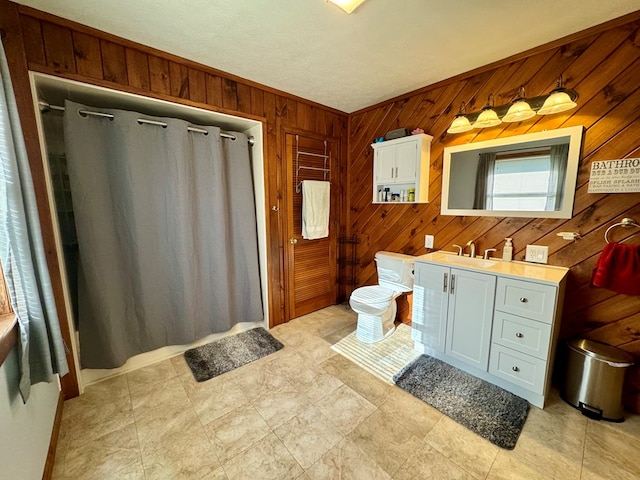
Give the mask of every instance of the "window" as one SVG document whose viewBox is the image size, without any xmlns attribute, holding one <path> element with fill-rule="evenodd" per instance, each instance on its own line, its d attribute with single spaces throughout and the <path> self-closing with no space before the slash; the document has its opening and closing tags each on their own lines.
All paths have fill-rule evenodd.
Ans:
<svg viewBox="0 0 640 480">
<path fill-rule="evenodd" d="M 550 152 L 543 153 L 497 156 L 494 167 L 493 186 L 492 190 L 487 192 L 494 210 L 545 210 L 546 205 L 555 203 L 556 191 L 549 188 L 552 174 Z"/>
</svg>

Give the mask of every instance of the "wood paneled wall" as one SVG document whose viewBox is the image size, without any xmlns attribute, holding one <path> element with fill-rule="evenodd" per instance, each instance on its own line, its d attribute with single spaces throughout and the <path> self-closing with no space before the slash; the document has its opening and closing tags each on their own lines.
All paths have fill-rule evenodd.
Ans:
<svg viewBox="0 0 640 480">
<path fill-rule="evenodd" d="M 570 268 L 561 332 L 562 337 L 581 335 L 617 346 L 640 357 L 640 297 L 619 295 L 605 289 L 596 289 L 589 286 L 592 269 L 604 245 L 603 235 L 607 227 L 627 216 L 640 221 L 640 193 L 622 194 L 587 194 L 591 161 L 640 157 L 640 14 L 636 13 L 625 18 L 500 62 L 354 113 L 349 119 L 348 233 L 359 235 L 359 284 L 373 284 L 376 280 L 373 256 L 378 249 L 414 254 L 424 254 L 424 234 L 435 234 L 435 248 L 452 250 L 452 243 L 464 244 L 473 238 L 480 249 L 497 248 L 500 255 L 505 236 L 514 238 L 514 259 L 523 259 L 526 244 L 549 245 L 549 263 Z M 585 130 L 573 215 L 571 220 L 440 216 L 441 177 L 444 147 L 582 124 Z M 431 157 L 430 203 L 419 205 L 373 205 L 371 199 L 373 154 L 371 141 L 392 129 L 417 127 L 434 136 Z M 524 84 L 528 96 L 542 95 L 553 89 L 560 74 L 566 85 L 579 93 L 578 107 L 568 112 L 456 135 L 445 133 L 463 100 L 467 105 L 467 111 L 477 111 L 484 106 L 489 94 L 494 93 L 496 105 L 507 103 L 515 97 L 520 86 Z M 640 370 L 635 370 L 627 384 L 628 403 L 640 412 Z M 556 234 L 561 231 L 578 231 L 583 237 L 575 243 L 562 240 Z M 623 238 L 626 232 L 614 232 Z"/>
<path fill-rule="evenodd" d="M 337 140 L 341 146 L 339 165 L 339 178 L 346 178 L 346 147 L 347 115 L 339 111 L 140 44 L 5 0 L 0 0 L 1 19 L 0 27 L 5 33 L 4 43 L 10 62 L 24 130 L 36 189 L 48 260 L 62 324 L 66 324 L 60 278 L 45 188 L 44 177 L 26 69 L 69 79 L 262 121 L 264 126 L 264 150 L 265 158 L 268 243 L 267 249 L 270 296 L 268 300 L 271 323 L 275 325 L 285 321 L 283 269 L 282 211 L 270 210 L 272 205 L 283 207 L 283 185 L 284 132 L 294 130 Z M 340 211 L 345 211 L 341 194 Z M 341 232 L 346 228 L 341 218 Z"/>
</svg>

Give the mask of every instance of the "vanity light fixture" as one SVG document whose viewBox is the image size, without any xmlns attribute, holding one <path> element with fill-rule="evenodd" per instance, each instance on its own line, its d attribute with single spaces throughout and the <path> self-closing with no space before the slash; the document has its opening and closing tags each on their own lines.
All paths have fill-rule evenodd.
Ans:
<svg viewBox="0 0 640 480">
<path fill-rule="evenodd" d="M 544 102 L 544 103 L 537 113 L 539 115 L 545 115 L 563 112 L 575 108 L 578 104 L 574 101 L 577 97 L 576 93 L 562 87 L 562 76 L 560 76 L 557 81 L 557 86 L 549 95 Z"/>
<path fill-rule="evenodd" d="M 517 122 L 534 117 L 536 113 L 527 101 L 525 97 L 525 91 L 524 86 L 521 85 L 518 96 L 512 103 L 507 112 L 501 120 L 508 123 Z"/>
<path fill-rule="evenodd" d="M 366 0 L 327 0 L 336 5 L 346 12 L 348 14 L 350 14 Z"/>
<path fill-rule="evenodd" d="M 447 133 L 461 133 L 469 131 L 473 129 L 473 127 L 470 122 L 466 115 L 466 107 L 465 102 L 461 102 L 460 110 L 459 111 L 451 125 L 447 131 Z"/>
<path fill-rule="evenodd" d="M 545 115 L 563 112 L 576 107 L 578 95 L 575 91 L 563 87 L 562 76 L 557 79 L 557 87 L 545 95 L 529 98 L 525 98 L 524 85 L 518 89 L 518 97 L 509 104 L 493 106 L 493 94 L 489 95 L 488 103 L 481 111 L 466 113 L 462 110 L 458 113 L 446 133 L 461 133 L 469 131 L 466 121 L 474 128 L 485 128 L 497 125 L 503 122 L 519 122 L 533 117 L 537 115 Z"/>
<path fill-rule="evenodd" d="M 503 122 L 501 121 L 493 107 L 493 94 L 490 94 L 488 98 L 487 104 L 482 110 L 476 121 L 472 124 L 473 128 L 484 128 L 498 125 Z"/>
</svg>

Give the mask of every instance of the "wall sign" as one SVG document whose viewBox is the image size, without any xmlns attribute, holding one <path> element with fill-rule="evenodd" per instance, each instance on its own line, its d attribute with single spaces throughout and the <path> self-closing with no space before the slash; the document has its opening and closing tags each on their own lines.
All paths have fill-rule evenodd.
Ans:
<svg viewBox="0 0 640 480">
<path fill-rule="evenodd" d="M 588 193 L 623 193 L 640 192 L 640 158 L 623 159 L 602 161 L 594 161 L 591 166 L 590 178 L 588 189 Z"/>
</svg>

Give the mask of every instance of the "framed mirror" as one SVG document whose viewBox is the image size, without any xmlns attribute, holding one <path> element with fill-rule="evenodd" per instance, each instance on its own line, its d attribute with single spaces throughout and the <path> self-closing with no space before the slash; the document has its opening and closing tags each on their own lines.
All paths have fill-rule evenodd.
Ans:
<svg viewBox="0 0 640 480">
<path fill-rule="evenodd" d="M 461 216 L 534 217 L 547 218 L 571 218 L 572 214 L 583 131 L 582 125 L 548 131 L 503 138 L 444 148 L 441 214 Z"/>
</svg>

